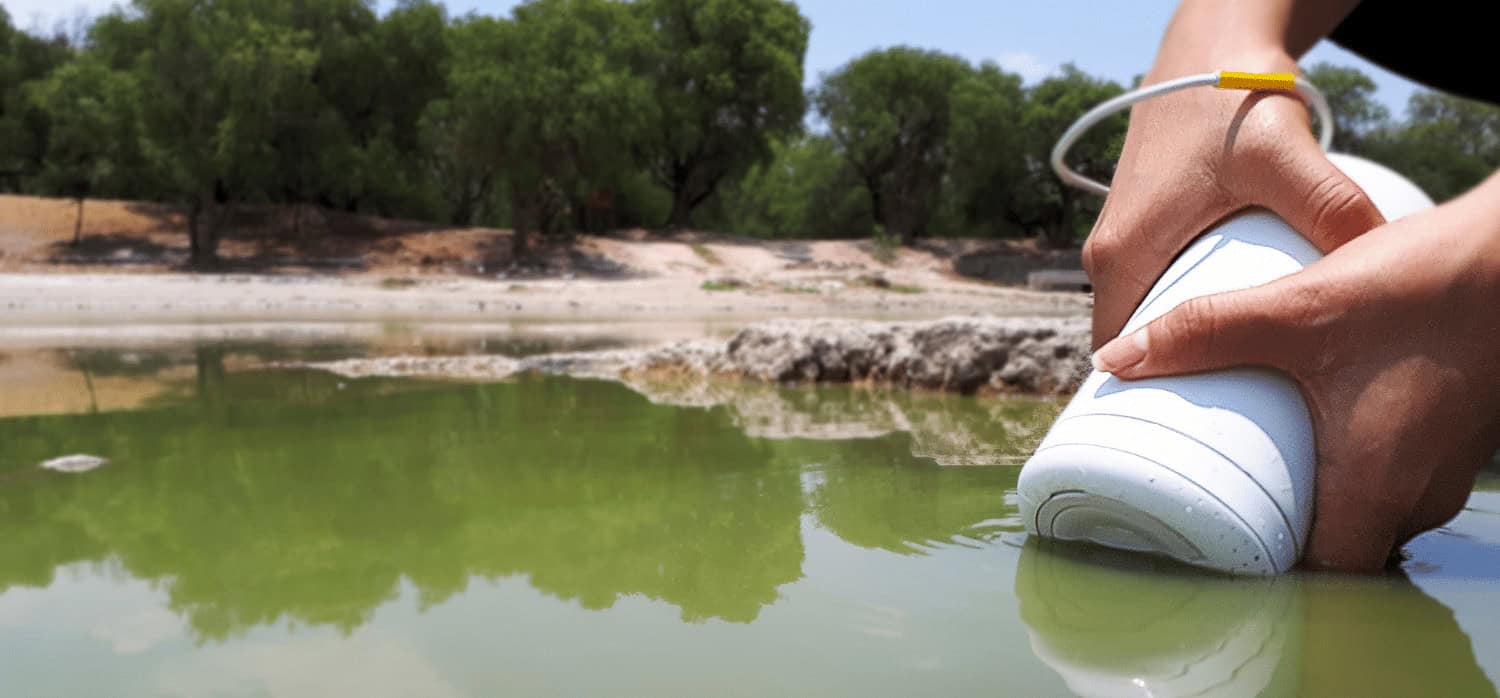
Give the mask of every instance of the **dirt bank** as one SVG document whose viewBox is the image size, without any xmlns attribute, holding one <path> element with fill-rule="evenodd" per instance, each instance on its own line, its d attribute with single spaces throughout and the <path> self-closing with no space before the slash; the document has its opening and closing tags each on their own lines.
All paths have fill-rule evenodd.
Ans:
<svg viewBox="0 0 1500 698">
<path fill-rule="evenodd" d="M 632 230 L 606 236 L 579 236 L 519 265 L 509 258 L 509 231 L 479 228 L 444 228 L 422 223 L 310 211 L 292 228 L 286 210 L 250 210 L 231 216 L 221 250 L 225 266 L 217 273 L 188 273 L 181 216 L 162 205 L 96 200 L 86 204 L 83 244 L 71 245 L 74 205 L 68 200 L 0 195 L 0 323 L 13 325 L 107 321 L 400 319 L 627 318 L 838 316 L 929 318 L 958 314 L 1079 315 L 1088 313 L 1089 298 L 1081 294 L 1044 294 L 974 281 L 955 272 L 956 261 L 1007 254 L 1040 266 L 1065 263 L 1016 243 L 951 240 L 930 241 L 915 249 L 880 252 L 868 240 L 768 241 L 692 232 L 663 236 Z"/>
</svg>

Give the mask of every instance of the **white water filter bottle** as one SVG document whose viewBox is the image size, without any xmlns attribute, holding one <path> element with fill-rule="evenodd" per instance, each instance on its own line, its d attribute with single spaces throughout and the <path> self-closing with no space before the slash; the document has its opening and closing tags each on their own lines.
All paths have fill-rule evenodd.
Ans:
<svg viewBox="0 0 1500 698">
<path fill-rule="evenodd" d="M 1024 525 L 1031 534 L 1164 555 L 1189 564 L 1237 574 L 1268 575 L 1289 571 L 1300 559 L 1310 526 L 1316 461 L 1313 427 L 1308 409 L 1294 381 L 1272 369 L 1247 367 L 1185 376 L 1125 381 L 1095 370 L 1061 414 L 1019 476 L 1018 491 Z M 1264 209 L 1252 209 L 1228 218 L 1199 237 L 1177 257 L 1153 287 L 1121 331 L 1127 335 L 1191 298 L 1253 287 L 1299 271 L 1323 255 L 1279 217 Z M 1388 221 L 1431 207 L 1433 202 L 1411 182 L 1383 166 L 1348 155 L 1330 154 L 1329 158 L 1364 190 Z"/>
</svg>

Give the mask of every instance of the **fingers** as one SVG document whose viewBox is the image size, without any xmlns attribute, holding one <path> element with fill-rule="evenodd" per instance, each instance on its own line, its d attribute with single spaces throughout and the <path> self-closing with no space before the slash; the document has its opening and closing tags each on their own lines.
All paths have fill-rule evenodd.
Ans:
<svg viewBox="0 0 1500 698">
<path fill-rule="evenodd" d="M 1254 198 L 1275 212 L 1324 252 L 1330 252 L 1350 240 L 1383 224 L 1384 218 L 1363 190 L 1333 164 L 1310 135 L 1299 137 L 1276 152 L 1274 167 L 1264 179 L 1262 192 Z"/>
<path fill-rule="evenodd" d="M 1280 368 L 1296 375 L 1298 366 L 1316 365 L 1321 359 L 1317 354 L 1319 328 L 1305 320 L 1318 298 L 1307 290 L 1319 281 L 1294 275 L 1263 286 L 1188 300 L 1138 331 L 1111 341 L 1094 355 L 1095 367 L 1125 380 L 1215 370 L 1236 366 L 1259 365 Z M 1308 567 L 1369 572 L 1384 566 L 1408 520 L 1409 509 L 1371 500 L 1360 483 L 1369 475 L 1351 471 L 1366 461 L 1359 459 L 1329 457 L 1320 452 L 1314 508 L 1316 514 L 1305 557 Z"/>
<path fill-rule="evenodd" d="M 1111 341 L 1094 354 L 1094 368 L 1127 379 L 1199 372 L 1246 365 L 1262 365 L 1286 368 L 1289 361 L 1303 353 L 1299 338 L 1303 334 L 1298 322 L 1301 293 L 1297 282 L 1289 278 L 1259 287 L 1233 292 L 1200 297 L 1185 302 L 1138 331 Z"/>
</svg>

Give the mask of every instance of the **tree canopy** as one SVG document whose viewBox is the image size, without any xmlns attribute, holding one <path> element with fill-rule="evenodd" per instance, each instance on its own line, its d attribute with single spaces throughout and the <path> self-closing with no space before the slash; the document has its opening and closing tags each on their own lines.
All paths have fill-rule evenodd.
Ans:
<svg viewBox="0 0 1500 698">
<path fill-rule="evenodd" d="M 868 192 L 875 221 L 906 244 L 925 233 L 938 204 L 951 155 L 949 139 L 953 118 L 951 100 L 955 87 L 972 73 L 972 66 L 957 56 L 907 47 L 898 47 L 864 54 L 825 78 L 814 96 L 820 115 L 826 120 L 830 134 Z"/>
<path fill-rule="evenodd" d="M 688 226 L 693 210 L 714 194 L 726 178 L 740 175 L 752 165 L 769 159 L 773 142 L 799 131 L 807 107 L 803 87 L 803 64 L 811 26 L 792 3 L 781 0 L 645 0 L 639 5 L 656 31 L 656 65 L 650 72 L 661 115 L 656 121 L 655 143 L 647 143 L 654 177 L 673 194 L 669 225 Z"/>
<path fill-rule="evenodd" d="M 78 201 L 80 232 L 85 199 L 98 196 L 174 203 L 186 216 L 194 262 L 213 263 L 223 220 L 240 206 L 291 206 L 296 229 L 303 207 L 466 225 L 512 227 L 515 254 L 525 254 L 537 235 L 627 227 L 707 227 L 740 234 L 797 237 L 886 235 L 909 244 L 922 236 L 1037 237 L 1057 247 L 1078 243 L 1102 202 L 1062 186 L 1047 166 L 1048 150 L 1070 122 L 1123 87 L 1068 66 L 1031 84 L 993 64 L 915 47 L 890 47 L 859 56 L 805 87 L 810 23 L 790 0 L 526 0 L 504 18 L 473 14 L 454 18 L 433 0 L 402 0 L 383 11 L 371 0 L 134 0 L 95 20 L 84 35 L 44 37 L 17 30 L 0 8 L 0 191 L 68 197 Z M 1500 165 L 1500 109 L 1430 92 L 1418 92 L 1399 120 L 1374 98 L 1374 81 L 1355 69 L 1319 64 L 1307 73 L 1328 95 L 1339 123 L 1335 149 L 1374 158 L 1408 175 L 1440 200 L 1456 196 Z M 1110 179 L 1127 124 L 1124 115 L 1097 127 L 1069 154 L 1073 166 L 1095 179 Z"/>
</svg>

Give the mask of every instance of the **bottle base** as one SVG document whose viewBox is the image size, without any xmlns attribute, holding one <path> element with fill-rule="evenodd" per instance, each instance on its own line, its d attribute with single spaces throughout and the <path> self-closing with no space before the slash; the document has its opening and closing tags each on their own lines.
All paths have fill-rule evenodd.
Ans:
<svg viewBox="0 0 1500 698">
<path fill-rule="evenodd" d="M 1156 424 L 1114 415 L 1090 414 L 1061 420 L 1022 472 L 1017 489 L 1026 530 L 1043 537 L 1090 542 L 1108 547 L 1166 556 L 1191 565 L 1242 575 L 1275 575 L 1291 570 L 1298 558 L 1297 539 L 1283 512 L 1255 480 L 1219 453 L 1189 437 Z"/>
</svg>

